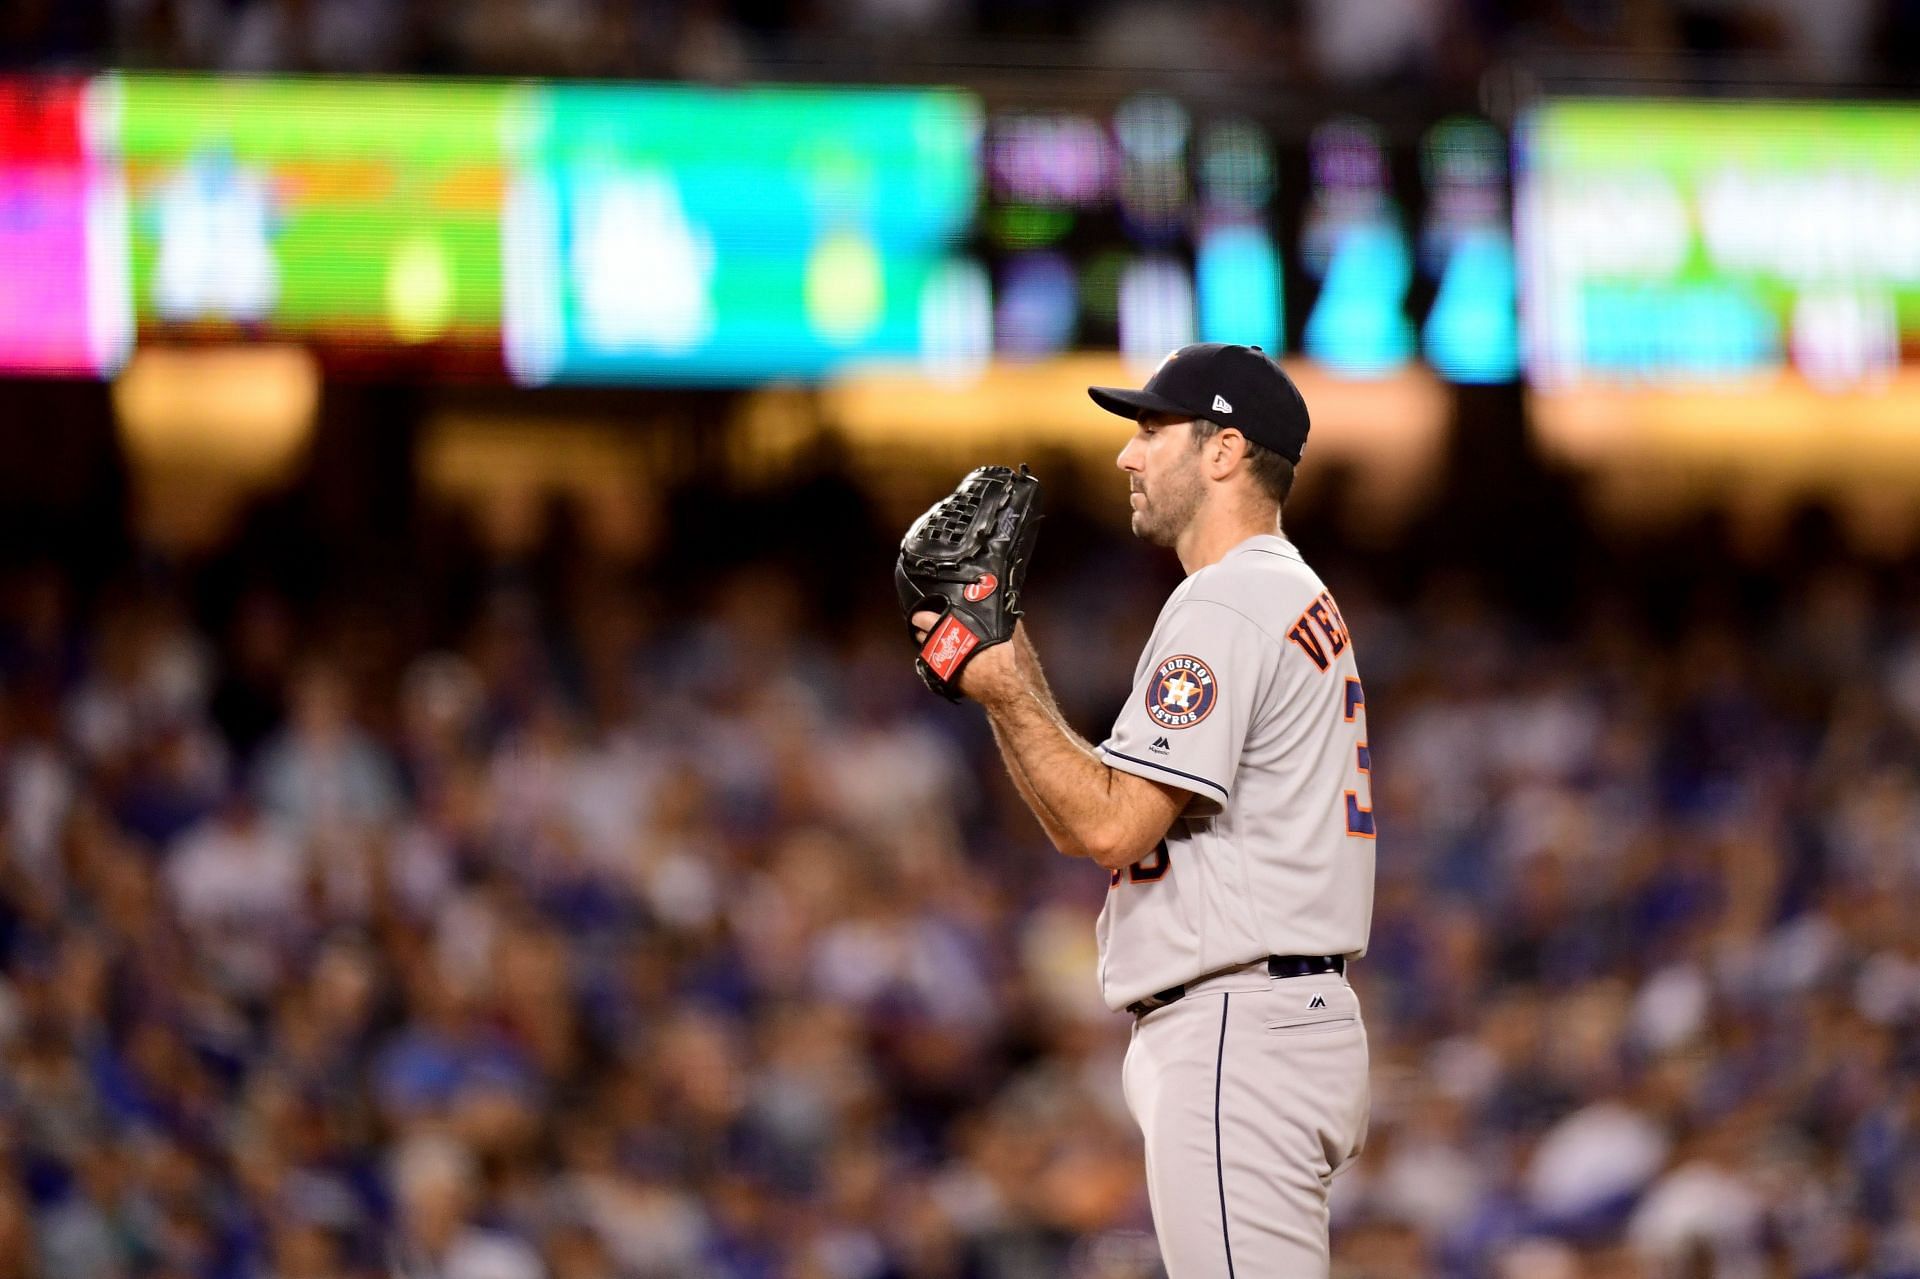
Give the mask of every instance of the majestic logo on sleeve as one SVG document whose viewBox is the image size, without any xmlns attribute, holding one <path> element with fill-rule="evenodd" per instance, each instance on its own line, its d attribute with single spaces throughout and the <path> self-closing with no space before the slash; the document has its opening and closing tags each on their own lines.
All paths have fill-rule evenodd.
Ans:
<svg viewBox="0 0 1920 1279">
<path fill-rule="evenodd" d="M 1181 729 L 1193 726 L 1205 718 L 1214 707 L 1217 696 L 1217 684 L 1213 673 L 1205 663 L 1192 656 L 1178 655 L 1166 659 L 1160 663 L 1148 685 L 1145 706 L 1155 722 L 1167 728 Z"/>
</svg>

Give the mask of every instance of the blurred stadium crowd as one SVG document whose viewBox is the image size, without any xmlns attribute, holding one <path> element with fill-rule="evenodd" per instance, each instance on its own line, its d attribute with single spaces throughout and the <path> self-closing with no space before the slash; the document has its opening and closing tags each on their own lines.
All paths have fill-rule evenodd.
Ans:
<svg viewBox="0 0 1920 1279">
<path fill-rule="evenodd" d="M 625 566 L 565 544 L 513 566 L 420 544 L 369 575 L 324 584 L 287 557 L 270 577 L 246 570 L 248 538 L 192 575 L 124 564 L 97 590 L 44 563 L 9 570 L 0 603 L 0 1275 L 160 1279 L 1110 1279 L 1155 1273 L 1135 1137 L 1117 1086 L 1129 1022 L 1096 1002 L 1091 933 L 1106 875 L 1052 853 L 1000 775 L 981 721 L 920 689 L 884 604 L 886 541 L 852 495 L 793 562 L 843 565 L 853 588 L 773 559 L 730 564 L 683 518 L 663 542 L 678 558 Z M 1920 617 L 1907 576 L 1810 549 L 1746 575 L 1701 536 L 1566 570 L 1584 605 L 1563 614 L 1488 594 L 1446 567 L 1340 554 L 1325 526 L 1301 525 L 1356 631 L 1375 725 L 1382 872 L 1372 954 L 1355 969 L 1371 1028 L 1376 1110 L 1368 1155 L 1336 1188 L 1339 1275 L 1884 1279 L 1920 1275 L 1920 774 Z M 1043 536 L 1032 620 L 1071 718 L 1098 737 L 1176 568 L 1068 503 Z"/>
<path fill-rule="evenodd" d="M 1273 0 L 703 0 L 58 0 L 13 0 L 0 17 L 0 52 L 6 65 L 188 67 L 233 71 L 444 72 L 734 80 L 780 67 L 887 52 L 895 76 L 905 54 L 933 63 L 970 57 L 968 41 L 1047 40 L 1075 65 L 1196 70 L 1310 85 L 1471 87 L 1487 66 L 1507 57 L 1633 55 L 1682 75 L 1698 62 L 1758 60 L 1775 76 L 1911 81 L 1920 65 L 1920 2 L 1906 0 L 1518 0 Z"/>
</svg>

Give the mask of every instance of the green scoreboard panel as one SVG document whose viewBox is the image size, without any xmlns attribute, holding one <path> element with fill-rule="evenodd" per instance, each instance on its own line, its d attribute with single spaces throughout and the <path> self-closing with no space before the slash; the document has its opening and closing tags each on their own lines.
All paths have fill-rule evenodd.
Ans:
<svg viewBox="0 0 1920 1279">
<path fill-rule="evenodd" d="M 1576 386 L 1745 385 L 1782 374 L 1829 392 L 1872 388 L 1920 352 L 1920 108 L 1903 105 L 1567 99 L 1533 109 L 1517 132 L 1517 213 L 1529 377 L 1547 390 Z"/>
<path fill-rule="evenodd" d="M 236 336 L 306 340 L 349 357 L 378 359 L 411 352 L 499 367 L 502 292 L 500 209 L 508 181 L 507 126 L 527 91 L 505 85 L 121 75 L 107 81 L 127 187 L 134 308 L 140 339 Z"/>
</svg>

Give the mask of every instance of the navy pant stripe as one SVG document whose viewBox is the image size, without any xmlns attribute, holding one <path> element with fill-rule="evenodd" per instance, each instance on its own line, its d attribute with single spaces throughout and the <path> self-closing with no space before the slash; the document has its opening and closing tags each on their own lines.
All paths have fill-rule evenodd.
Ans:
<svg viewBox="0 0 1920 1279">
<path fill-rule="evenodd" d="M 1216 1079 L 1214 1123 L 1216 1150 L 1216 1171 L 1222 1219 L 1222 1232 L 1227 1264 L 1227 1275 L 1233 1279 L 1234 1271 L 1230 1238 L 1228 1231 L 1228 1218 L 1224 1187 L 1224 1166 L 1221 1148 L 1220 1109 L 1221 1090 L 1228 1011 L 1231 994 L 1222 995 L 1222 1017 L 1216 1063 Z"/>
</svg>

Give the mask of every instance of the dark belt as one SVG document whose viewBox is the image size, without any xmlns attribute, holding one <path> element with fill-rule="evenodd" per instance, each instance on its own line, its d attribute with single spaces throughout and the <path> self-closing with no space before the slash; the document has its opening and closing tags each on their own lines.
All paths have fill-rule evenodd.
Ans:
<svg viewBox="0 0 1920 1279">
<path fill-rule="evenodd" d="M 1344 975 L 1346 964 L 1344 956 L 1268 956 L 1268 974 L 1275 979 L 1325 974 L 1330 972 Z M 1182 999 L 1188 993 L 1188 984 L 1179 984 L 1128 1005 L 1126 1011 L 1139 1017 Z"/>
</svg>

